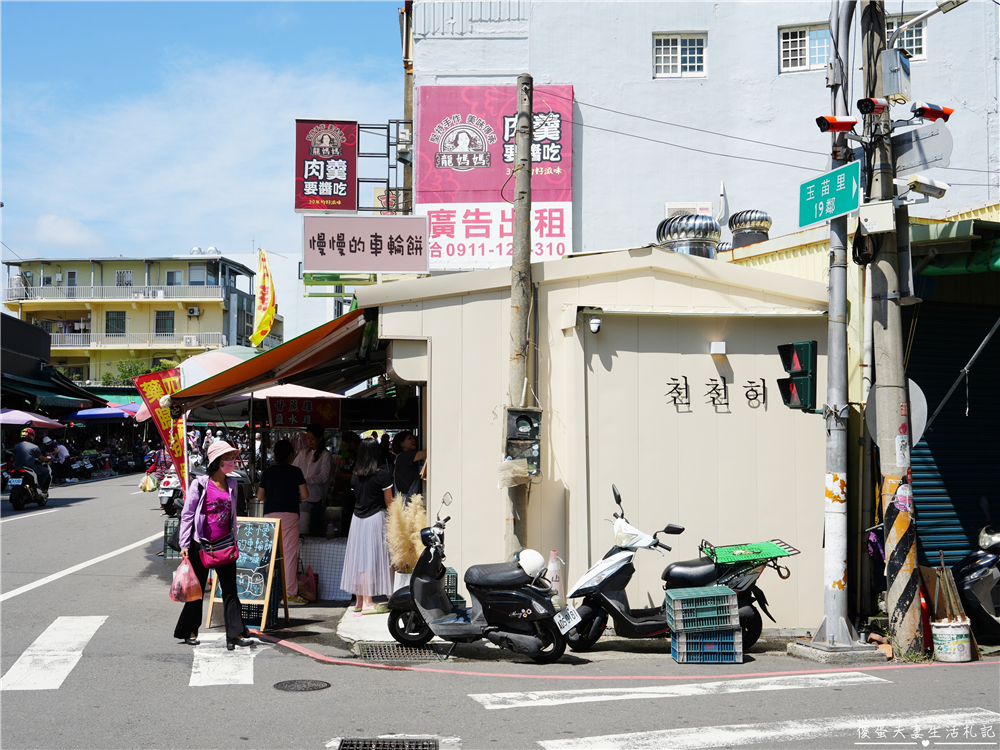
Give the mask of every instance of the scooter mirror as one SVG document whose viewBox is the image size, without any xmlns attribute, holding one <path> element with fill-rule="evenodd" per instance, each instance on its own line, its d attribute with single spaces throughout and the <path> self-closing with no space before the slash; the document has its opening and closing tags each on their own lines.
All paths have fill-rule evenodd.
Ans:
<svg viewBox="0 0 1000 750">
<path fill-rule="evenodd" d="M 443 496 L 441 501 L 444 506 L 449 506 L 453 503 L 453 498 L 450 492 L 446 492 Z"/>
<path fill-rule="evenodd" d="M 616 486 L 613 483 L 612 488 L 614 499 L 617 505 L 621 506 L 621 496 Z"/>
<path fill-rule="evenodd" d="M 673 524 L 669 524 L 663 529 L 663 533 L 668 534 L 681 534 L 685 529 L 685 527 L 679 525 Z"/>
</svg>

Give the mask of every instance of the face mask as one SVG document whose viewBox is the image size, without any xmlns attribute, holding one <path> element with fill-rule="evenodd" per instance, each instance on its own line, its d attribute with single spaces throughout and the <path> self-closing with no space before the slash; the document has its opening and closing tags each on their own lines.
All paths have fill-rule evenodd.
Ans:
<svg viewBox="0 0 1000 750">
<path fill-rule="evenodd" d="M 228 474 L 233 471 L 236 467 L 236 462 L 231 460 L 227 461 L 223 461 L 220 463 L 220 467 L 223 472 Z"/>
</svg>

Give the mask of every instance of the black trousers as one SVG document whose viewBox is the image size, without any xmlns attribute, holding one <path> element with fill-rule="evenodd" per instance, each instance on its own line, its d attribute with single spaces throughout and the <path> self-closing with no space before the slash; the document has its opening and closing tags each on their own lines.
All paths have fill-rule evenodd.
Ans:
<svg viewBox="0 0 1000 750">
<path fill-rule="evenodd" d="M 215 568 L 223 593 L 223 609 L 227 641 L 232 641 L 250 634 L 243 624 L 236 582 L 237 566 L 234 562 L 230 564 Z M 193 633 L 197 635 L 203 616 L 203 599 L 185 603 L 175 628 L 174 637 L 178 639 L 186 639 Z M 204 592 L 207 583 L 208 571 L 202 563 L 199 554 L 200 546 L 196 541 L 192 540 L 188 558 Z"/>
<path fill-rule="evenodd" d="M 50 469 L 45 466 L 37 466 L 34 470 L 36 474 L 38 482 L 38 488 L 43 492 L 48 492 L 52 477 Z"/>
</svg>

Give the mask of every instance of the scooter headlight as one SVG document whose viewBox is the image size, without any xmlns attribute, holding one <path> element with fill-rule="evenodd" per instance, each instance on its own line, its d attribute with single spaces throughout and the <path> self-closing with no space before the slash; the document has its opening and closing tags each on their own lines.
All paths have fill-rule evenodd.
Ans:
<svg viewBox="0 0 1000 750">
<path fill-rule="evenodd" d="M 615 538 L 615 546 L 622 548 L 627 548 L 639 540 L 639 535 L 625 532 L 619 532 Z"/>
</svg>

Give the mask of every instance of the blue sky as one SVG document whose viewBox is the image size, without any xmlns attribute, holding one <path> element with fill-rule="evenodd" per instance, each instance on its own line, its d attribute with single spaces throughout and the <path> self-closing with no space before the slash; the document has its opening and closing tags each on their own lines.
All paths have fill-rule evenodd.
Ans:
<svg viewBox="0 0 1000 750">
<path fill-rule="evenodd" d="M 293 212 L 294 118 L 334 118 L 376 123 L 402 117 L 402 71 L 397 2 L 3 2 L 0 6 L 2 137 L 2 259 L 45 257 L 184 254 L 193 246 L 217 246 L 223 253 L 247 253 L 256 245 L 290 257 L 301 256 L 301 218 Z"/>
</svg>

